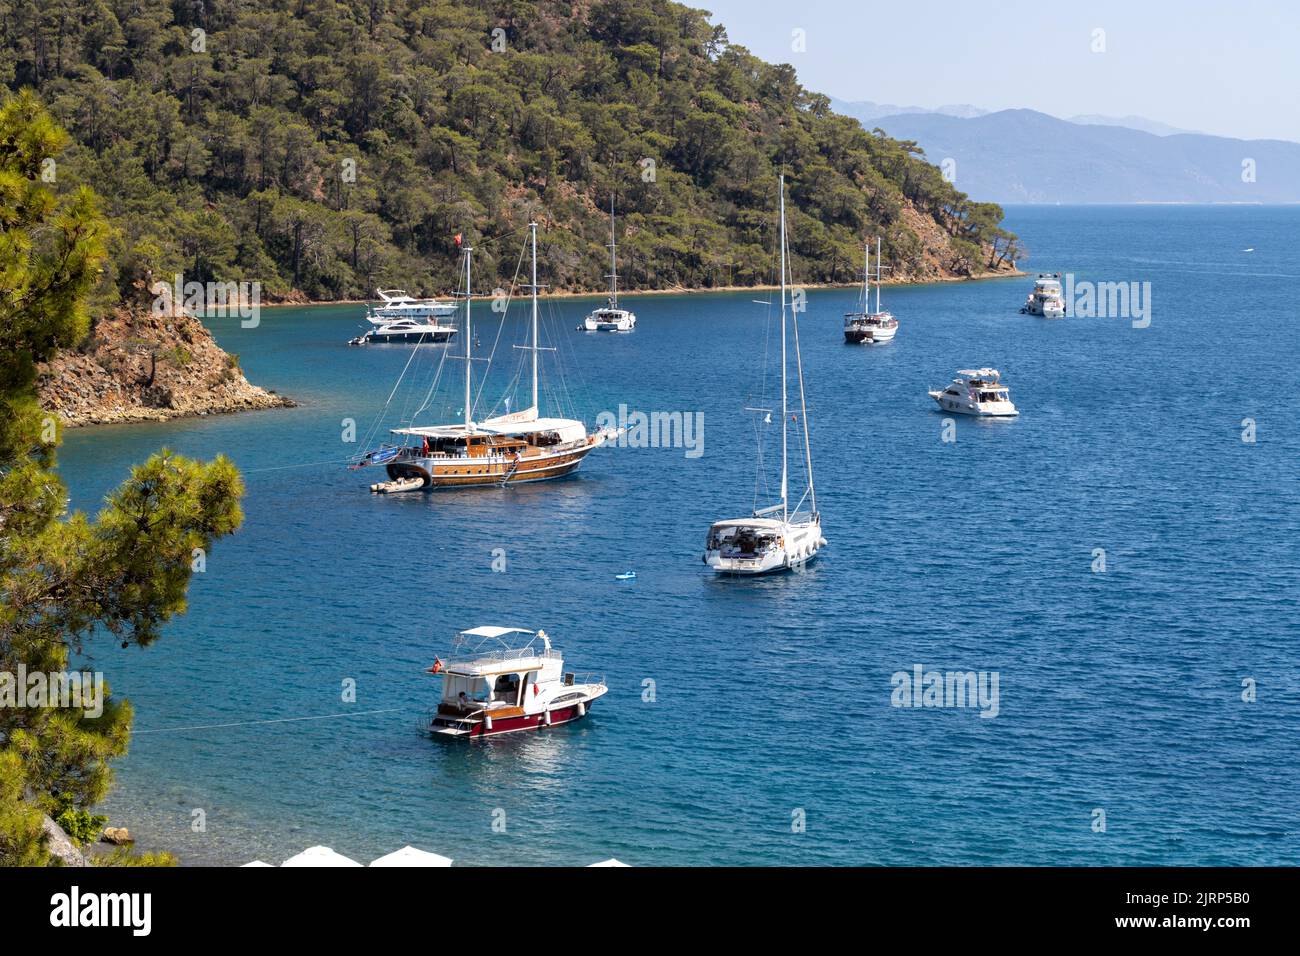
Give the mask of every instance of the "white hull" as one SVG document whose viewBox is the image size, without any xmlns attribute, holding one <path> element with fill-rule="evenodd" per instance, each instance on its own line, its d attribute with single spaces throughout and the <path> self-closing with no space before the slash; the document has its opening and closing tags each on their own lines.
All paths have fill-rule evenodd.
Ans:
<svg viewBox="0 0 1300 956">
<path fill-rule="evenodd" d="M 782 529 L 783 544 L 759 554 L 749 555 L 738 555 L 726 549 L 705 551 L 704 561 L 713 570 L 721 574 L 754 576 L 798 568 L 812 561 L 826 542 L 822 535 L 820 522 L 786 523 Z"/>
<path fill-rule="evenodd" d="M 449 342 L 457 332 L 456 328 L 443 326 L 427 326 L 394 330 L 388 327 L 382 327 L 370 330 L 352 340 L 350 344 L 362 345 L 372 343 L 410 343 L 414 342 L 443 343 Z"/>
<path fill-rule="evenodd" d="M 1019 413 L 1012 402 L 973 402 L 957 399 L 940 391 L 931 391 L 927 393 L 932 397 L 943 411 L 951 413 L 968 415 L 974 417 L 1016 417 Z"/>
<path fill-rule="evenodd" d="M 598 331 L 629 332 L 635 328 L 635 317 L 629 313 L 625 318 L 611 321 L 598 319 L 593 316 L 587 316 L 584 320 L 582 328 L 586 331 Z"/>
<path fill-rule="evenodd" d="M 1060 318 L 1064 317 L 1064 310 L 1062 306 L 1058 305 L 1033 303 L 1026 306 L 1026 312 L 1029 314 L 1047 318 Z"/>
</svg>

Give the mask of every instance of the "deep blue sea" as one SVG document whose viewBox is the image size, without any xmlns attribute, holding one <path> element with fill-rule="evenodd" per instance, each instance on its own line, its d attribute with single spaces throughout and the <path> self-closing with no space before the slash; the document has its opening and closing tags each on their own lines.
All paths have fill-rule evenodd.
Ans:
<svg viewBox="0 0 1300 956">
<path fill-rule="evenodd" d="M 99 643 L 95 662 L 136 708 L 136 734 L 106 810 L 150 847 L 171 848 L 187 863 L 276 862 L 319 842 L 364 862 L 408 843 L 471 864 L 584 864 L 613 856 L 632 864 L 1300 864 L 1300 483 L 1295 394 L 1300 366 L 1300 208 L 1009 207 L 1008 222 L 1033 253 L 1022 269 L 1073 272 L 1079 280 L 1152 283 L 1152 323 L 1142 330 L 1119 318 L 1039 319 L 1019 314 L 1030 278 L 885 288 L 902 331 L 884 348 L 845 347 L 840 324 L 854 291 L 812 291 L 800 326 L 820 508 L 829 545 L 808 573 L 748 581 L 713 579 L 698 557 L 710 522 L 747 513 L 755 498 L 753 382 L 766 328 L 762 293 L 628 297 L 640 320 L 632 335 L 574 332 L 591 299 L 551 305 L 572 392 L 587 414 L 617 408 L 704 413 L 705 453 L 689 459 L 680 448 L 604 448 L 571 480 L 509 488 L 384 498 L 365 491 L 376 474 L 345 470 L 344 418 L 365 437 L 410 355 L 409 347 L 347 348 L 362 323 L 360 306 L 265 309 L 255 330 L 221 318 L 210 324 L 253 381 L 298 399 L 298 409 L 70 432 L 60 460 L 76 508 L 92 510 L 133 464 L 163 445 L 192 456 L 230 455 L 248 482 L 243 529 L 216 544 L 192 586 L 190 609 L 147 651 Z M 483 623 L 547 629 L 573 669 L 604 672 L 611 691 L 580 724 L 471 745 L 436 743 L 417 733 L 417 720 L 437 701 L 438 681 L 422 672 L 458 630 Z M 1022 414 L 1016 421 L 958 421 L 952 442 L 926 391 L 979 364 L 999 367 Z M 891 707 L 892 674 L 924 669 L 998 672 L 999 710 Z M 495 334 L 491 309 L 476 308 L 485 347 Z M 426 387 L 435 351 L 407 372 Z M 493 550 L 504 549 L 506 571 L 493 572 Z M 410 407 L 401 391 L 389 413 Z"/>
</svg>

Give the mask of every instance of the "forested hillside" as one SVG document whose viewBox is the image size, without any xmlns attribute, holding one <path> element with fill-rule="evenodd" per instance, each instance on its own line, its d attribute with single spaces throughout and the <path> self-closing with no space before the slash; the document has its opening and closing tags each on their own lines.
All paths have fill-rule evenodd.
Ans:
<svg viewBox="0 0 1300 956">
<path fill-rule="evenodd" d="M 455 283 L 457 233 L 473 244 L 483 291 L 512 277 L 524 225 L 532 215 L 542 221 L 545 280 L 562 289 L 599 289 L 605 284 L 608 196 L 617 197 L 623 283 L 633 287 L 708 286 L 770 282 L 776 172 L 784 166 L 790 184 L 793 273 L 801 282 L 848 281 L 859 266 L 862 237 L 880 232 L 897 276 L 963 275 L 1009 267 L 1017 252 L 996 205 L 970 202 L 906 145 L 863 130 L 857 121 L 834 114 L 826 97 L 802 89 L 791 66 L 766 64 L 727 40 L 702 11 L 659 0 L 0 0 L 0 85 L 33 89 L 75 140 L 56 161 L 58 189 L 87 182 L 100 194 L 114 230 L 100 304 L 141 292 L 143 279 L 183 272 L 187 280 L 259 280 L 269 298 L 366 298 L 376 286 L 397 285 L 428 293 L 447 292 Z"/>
</svg>

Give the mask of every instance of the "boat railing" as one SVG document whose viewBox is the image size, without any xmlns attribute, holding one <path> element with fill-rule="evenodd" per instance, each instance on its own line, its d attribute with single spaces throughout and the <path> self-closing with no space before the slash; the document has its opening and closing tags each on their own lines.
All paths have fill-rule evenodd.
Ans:
<svg viewBox="0 0 1300 956">
<path fill-rule="evenodd" d="M 605 677 L 605 673 L 591 672 L 565 672 L 563 676 L 563 686 L 568 687 L 584 684 L 588 684 L 600 686 L 606 686 Z"/>
<path fill-rule="evenodd" d="M 536 658 L 550 660 L 562 660 L 562 653 L 554 649 L 547 650 L 527 647 L 521 648 L 480 652 L 461 658 L 453 658 L 446 663 L 447 668 L 471 666 L 480 664 L 495 663 L 503 663 Z"/>
</svg>

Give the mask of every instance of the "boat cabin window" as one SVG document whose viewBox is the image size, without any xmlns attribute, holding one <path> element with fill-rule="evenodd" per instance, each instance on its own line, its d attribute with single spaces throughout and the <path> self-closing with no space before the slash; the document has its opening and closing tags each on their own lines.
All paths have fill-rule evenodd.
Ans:
<svg viewBox="0 0 1300 956">
<path fill-rule="evenodd" d="M 779 536 L 773 531 L 763 528 L 729 526 L 711 529 L 708 541 L 708 550 L 719 550 L 726 554 L 752 555 L 764 553 L 776 545 Z"/>
<path fill-rule="evenodd" d="M 473 677 L 454 675 L 448 675 L 445 680 L 444 687 L 444 701 L 451 703 L 459 703 L 463 706 L 472 707 L 480 706 L 489 700 L 489 687 L 486 679 Z"/>
<path fill-rule="evenodd" d="M 463 456 L 465 452 L 465 444 L 464 439 L 439 437 L 429 439 L 429 453 L 453 456 Z"/>
<path fill-rule="evenodd" d="M 520 675 L 516 673 L 499 675 L 496 679 L 493 690 L 492 699 L 514 705 L 518 704 L 520 685 Z"/>
</svg>

